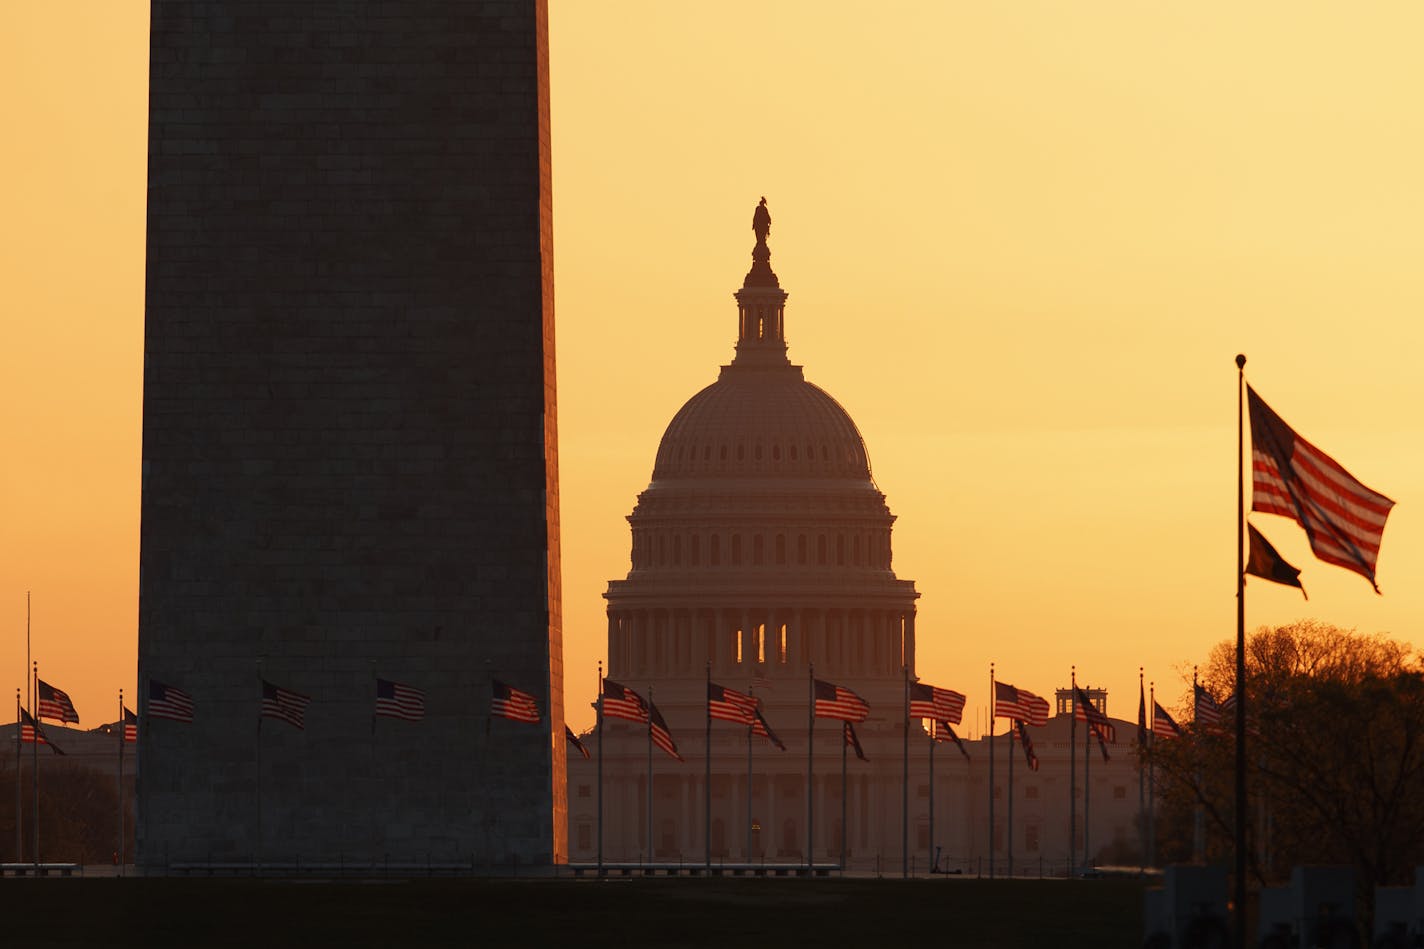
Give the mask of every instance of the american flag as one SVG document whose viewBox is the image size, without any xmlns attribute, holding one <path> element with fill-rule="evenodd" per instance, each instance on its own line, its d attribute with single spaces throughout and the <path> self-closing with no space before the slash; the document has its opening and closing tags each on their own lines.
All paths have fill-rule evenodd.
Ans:
<svg viewBox="0 0 1424 949">
<path fill-rule="evenodd" d="M 685 761 L 680 754 L 663 718 L 655 705 L 649 702 L 650 716 L 649 724 L 652 742 L 667 754 L 679 762 Z"/>
<path fill-rule="evenodd" d="M 726 688 L 710 681 L 707 686 L 708 714 L 710 718 L 746 725 L 753 725 L 758 702 L 754 697 Z"/>
<path fill-rule="evenodd" d="M 1026 723 L 1022 720 L 1015 720 L 1015 724 L 1019 738 L 1023 746 L 1026 759 L 1031 771 L 1039 771 L 1040 763 L 1035 753 L 1032 741 L 1027 731 Z"/>
<path fill-rule="evenodd" d="M 535 697 L 531 694 L 512 687 L 498 680 L 492 680 L 491 715 L 525 723 L 540 723 L 541 715 Z"/>
<path fill-rule="evenodd" d="M 1248 386 L 1248 401 L 1252 435 L 1253 493 L 1252 510 L 1281 515 L 1295 520 L 1305 529 L 1316 558 L 1362 574 L 1377 591 L 1375 568 L 1385 522 L 1394 502 L 1362 484 L 1331 458 L 1299 436 Z"/>
<path fill-rule="evenodd" d="M 1181 736 L 1181 729 L 1166 710 L 1154 701 L 1153 703 L 1154 711 L 1152 730 L 1154 737 L 1173 738 Z"/>
<path fill-rule="evenodd" d="M 949 722 L 941 720 L 936 723 L 933 737 L 937 741 L 953 741 L 967 761 L 971 760 L 966 747 Z"/>
<path fill-rule="evenodd" d="M 425 712 L 425 694 L 422 690 L 394 681 L 376 678 L 375 715 L 415 722 L 423 719 Z"/>
<path fill-rule="evenodd" d="M 775 746 L 783 751 L 787 750 L 786 746 L 772 730 L 759 707 L 754 710 L 754 718 L 751 729 L 753 734 L 765 737 Z"/>
<path fill-rule="evenodd" d="M 1219 726 L 1221 721 L 1221 710 L 1211 693 L 1203 686 L 1199 684 L 1194 684 L 1194 722 L 1200 726 L 1213 728 Z"/>
<path fill-rule="evenodd" d="M 1085 693 L 1081 687 L 1075 687 L 1074 715 L 1076 720 L 1087 722 L 1093 734 L 1101 742 L 1115 743 L 1115 728 L 1104 713 L 1094 705 L 1090 697 Z"/>
<path fill-rule="evenodd" d="M 585 760 L 589 760 L 591 756 L 589 751 L 580 738 L 572 732 L 571 728 L 566 724 L 565 730 L 567 742 L 577 749 Z"/>
<path fill-rule="evenodd" d="M 27 710 L 21 708 L 21 742 L 26 743 L 37 743 L 48 745 L 54 753 L 62 755 L 66 754 L 60 748 L 49 741 L 44 731 Z"/>
<path fill-rule="evenodd" d="M 131 743 L 137 741 L 137 727 L 138 721 L 135 713 L 123 706 L 123 741 Z"/>
<path fill-rule="evenodd" d="M 261 717 L 279 719 L 299 729 L 304 729 L 304 711 L 311 701 L 311 697 L 275 685 L 263 679 L 262 686 Z"/>
<path fill-rule="evenodd" d="M 65 722 L 79 723 L 80 719 L 71 700 L 65 692 L 37 679 L 38 718 L 42 720 L 47 718 Z"/>
<path fill-rule="evenodd" d="M 961 693 L 916 682 L 910 684 L 910 698 L 909 709 L 910 717 L 960 723 L 966 699 Z"/>
<path fill-rule="evenodd" d="M 848 722 L 863 721 L 868 717 L 869 705 L 858 695 L 852 691 L 817 678 L 814 682 L 814 717 L 840 719 Z"/>
<path fill-rule="evenodd" d="M 994 716 L 1022 720 L 1031 725 L 1041 727 L 1047 725 L 1049 706 L 1047 700 L 1032 693 L 1002 682 L 995 682 L 995 693 Z"/>
<path fill-rule="evenodd" d="M 162 718 L 187 723 L 193 723 L 194 704 L 191 696 L 181 689 L 150 679 L 147 715 L 151 718 Z"/>
<path fill-rule="evenodd" d="M 641 696 L 633 690 L 605 677 L 603 681 L 603 694 L 601 698 L 603 716 L 623 719 L 636 722 L 648 722 L 647 704 Z"/>
<path fill-rule="evenodd" d="M 1234 722 L 1234 718 L 1237 700 L 1237 693 L 1234 691 L 1222 701 L 1219 706 L 1220 713 L 1223 721 L 1230 720 Z"/>
<path fill-rule="evenodd" d="M 860 743 L 851 721 L 847 720 L 843 722 L 843 741 L 844 745 L 851 748 L 859 760 L 868 761 Z"/>
</svg>

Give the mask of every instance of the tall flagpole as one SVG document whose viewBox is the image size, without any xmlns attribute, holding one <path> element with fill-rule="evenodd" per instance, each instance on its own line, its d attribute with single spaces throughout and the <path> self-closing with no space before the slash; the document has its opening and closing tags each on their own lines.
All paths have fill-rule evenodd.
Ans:
<svg viewBox="0 0 1424 949">
<path fill-rule="evenodd" d="M 653 843 L 653 808 L 654 804 L 653 785 L 652 730 L 653 686 L 649 685 L 647 691 L 648 695 L 647 722 L 647 763 L 648 775 L 647 779 L 646 820 L 646 838 L 647 864 L 651 865 L 653 861 L 654 848 Z"/>
<path fill-rule="evenodd" d="M 35 732 L 35 739 L 33 743 L 32 768 L 33 808 L 32 819 L 33 825 L 32 848 L 33 862 L 37 872 L 40 860 L 39 814 L 38 751 L 40 732 L 40 718 L 36 702 L 38 685 L 37 661 L 34 661 L 31 688 L 31 711 Z M 27 597 L 27 634 L 28 632 L 28 595 Z"/>
<path fill-rule="evenodd" d="M 22 763 L 22 740 L 21 691 L 17 686 L 16 695 L 16 763 L 15 786 L 15 822 L 16 840 L 15 863 L 23 862 L 22 817 L 22 785 L 20 775 Z"/>
<path fill-rule="evenodd" d="M 1014 859 L 1013 848 L 1013 811 L 1014 777 L 1016 751 L 1014 747 L 1014 740 L 1018 736 L 1019 724 L 1019 719 L 1011 719 L 1010 734 L 1007 789 L 1006 846 L 1006 875 L 1012 880 Z"/>
<path fill-rule="evenodd" d="M 808 875 L 813 871 L 814 810 L 812 789 L 813 773 L 813 742 L 815 701 L 814 664 L 808 664 L 808 747 L 806 799 L 807 819 L 807 861 Z"/>
<path fill-rule="evenodd" d="M 1076 876 L 1076 787 L 1076 724 L 1077 714 L 1076 675 L 1076 665 L 1071 665 L 1070 670 L 1070 688 L 1072 693 L 1070 701 L 1070 795 L 1069 799 L 1070 829 L 1068 841 L 1069 861 L 1069 877 Z"/>
<path fill-rule="evenodd" d="M 1244 458 L 1244 431 L 1243 416 L 1245 355 L 1239 353 L 1235 359 L 1238 370 L 1238 405 L 1237 488 L 1238 500 L 1237 563 L 1236 722 L 1235 799 L 1235 926 L 1237 945 L 1245 945 L 1246 934 L 1245 913 L 1247 889 L 1246 882 L 1247 853 L 1246 848 L 1247 796 L 1246 706 L 1247 698 L 1245 659 L 1245 573 L 1244 550 L 1245 543 Z"/>
<path fill-rule="evenodd" d="M 746 834 L 745 861 L 749 867 L 753 862 L 752 835 L 753 818 L 752 814 L 753 802 L 753 736 L 754 724 L 749 724 L 747 731 L 747 778 L 746 787 L 747 793 L 746 816 Z"/>
<path fill-rule="evenodd" d="M 119 689 L 118 762 L 117 786 L 118 796 L 118 838 L 116 852 L 118 859 L 118 871 L 121 876 L 123 872 L 125 843 L 124 838 L 124 793 L 123 782 L 124 760 L 124 747 L 127 729 L 124 712 L 123 691 Z"/>
<path fill-rule="evenodd" d="M 1147 846 L 1148 864 L 1155 867 L 1156 863 L 1155 856 L 1155 762 L 1149 754 L 1148 763 L 1148 786 L 1147 823 L 1148 833 Z M 1156 716 L 1155 689 L 1155 682 L 1149 684 L 1149 698 L 1152 708 L 1152 728 L 1149 732 L 1149 748 L 1155 749 L 1156 736 L 1155 732 Z"/>
<path fill-rule="evenodd" d="M 596 727 L 598 739 L 597 780 L 597 874 L 600 879 L 604 875 L 603 862 L 603 735 L 604 731 L 603 698 L 604 689 L 602 663 L 601 658 L 598 663 L 598 686 L 596 702 Z"/>
<path fill-rule="evenodd" d="M 995 808 L 994 804 L 995 796 L 994 774 L 995 750 L 994 733 L 996 720 L 995 711 L 996 700 L 994 666 L 991 661 L 991 675 L 989 721 L 989 739 L 988 826 L 989 879 L 995 879 L 995 849 L 994 826 Z"/>
<path fill-rule="evenodd" d="M 711 825 L 711 769 L 710 765 L 711 745 L 710 683 L 710 659 L 706 664 L 706 679 L 707 685 L 706 712 L 705 759 L 705 779 L 704 788 L 705 816 L 704 825 L 705 861 L 705 869 L 710 875 L 711 863 L 710 835 Z"/>
<path fill-rule="evenodd" d="M 1091 776 L 1092 726 L 1085 722 L 1084 809 L 1083 821 L 1084 835 L 1082 866 L 1085 871 L 1090 867 L 1090 830 Z"/>
<path fill-rule="evenodd" d="M 259 680 L 258 694 L 259 698 L 259 714 L 257 719 L 256 740 L 256 834 L 254 847 L 255 861 L 255 872 L 261 876 L 263 815 L 262 811 L 262 775 L 261 758 L 263 717 L 260 704 L 263 694 L 262 657 L 257 658 L 257 668 Z"/>
<path fill-rule="evenodd" d="M 1144 822 L 1143 831 L 1140 836 L 1141 856 L 1141 870 L 1145 870 L 1147 865 L 1147 835 L 1145 797 L 1145 776 L 1144 759 L 1146 755 L 1149 730 L 1148 726 L 1147 710 L 1142 701 L 1144 690 L 1144 682 L 1143 667 L 1139 666 L 1139 691 L 1141 714 L 1139 734 L 1139 814 Z"/>
<path fill-rule="evenodd" d="M 847 740 L 848 735 L 845 727 L 850 723 L 843 723 L 841 747 L 842 756 L 841 821 L 841 844 L 840 863 L 842 875 L 846 867 L 847 843 L 848 831 L 846 823 L 847 813 L 846 803 L 847 789 Z"/>
<path fill-rule="evenodd" d="M 932 873 L 936 862 L 935 857 L 934 812 L 934 782 L 935 774 L 934 763 L 937 721 L 931 718 L 929 750 L 929 794 L 928 813 L 929 847 L 928 862 Z"/>
<path fill-rule="evenodd" d="M 907 664 L 902 666 L 903 678 L 903 718 L 904 724 L 902 762 L 902 878 L 909 878 L 908 821 L 909 804 L 908 789 L 909 723 L 909 679 Z"/>
</svg>

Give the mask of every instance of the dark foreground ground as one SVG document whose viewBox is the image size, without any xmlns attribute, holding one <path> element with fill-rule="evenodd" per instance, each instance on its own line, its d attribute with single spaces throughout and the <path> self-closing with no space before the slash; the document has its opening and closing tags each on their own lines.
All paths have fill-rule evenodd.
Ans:
<svg viewBox="0 0 1424 949">
<path fill-rule="evenodd" d="M 40 880 L 0 878 L 0 945 L 22 949 L 63 946 L 222 947 L 442 947 L 446 946 L 603 947 L 851 946 L 861 949 L 910 945 L 1002 949 L 1082 946 L 1103 949 L 1141 945 L 1142 884 L 1134 880 L 1011 881 L 826 879 L 436 880 L 357 882 L 149 879 Z"/>
</svg>

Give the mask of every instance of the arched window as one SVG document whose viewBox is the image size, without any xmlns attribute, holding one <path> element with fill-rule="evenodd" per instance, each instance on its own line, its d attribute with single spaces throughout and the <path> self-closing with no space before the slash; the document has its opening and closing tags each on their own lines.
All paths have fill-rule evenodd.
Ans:
<svg viewBox="0 0 1424 949">
<path fill-rule="evenodd" d="M 720 535 L 714 533 L 711 535 L 709 549 L 709 561 L 711 565 L 716 566 L 720 565 Z"/>
<path fill-rule="evenodd" d="M 745 456 L 745 446 L 741 444 L 738 444 L 736 452 L 736 458 L 739 462 L 744 460 Z"/>
<path fill-rule="evenodd" d="M 862 565 L 861 554 L 861 541 L 860 534 L 857 532 L 852 539 L 852 563 L 857 566 Z"/>
<path fill-rule="evenodd" d="M 764 537 L 757 533 L 753 538 L 752 561 L 754 565 L 761 565 L 764 561 Z"/>
<path fill-rule="evenodd" d="M 754 446 L 754 459 L 758 461 L 762 460 L 763 454 L 762 445 L 759 443 Z"/>
<path fill-rule="evenodd" d="M 787 625 L 783 622 L 779 627 L 778 634 L 777 651 L 778 663 L 783 665 L 788 662 Z"/>
<path fill-rule="evenodd" d="M 764 664 L 766 660 L 765 653 L 765 635 L 766 629 L 765 624 L 759 624 L 753 628 L 754 643 L 753 654 L 755 658 L 755 662 L 759 664 Z"/>
<path fill-rule="evenodd" d="M 825 565 L 827 562 L 827 537 L 823 534 L 818 536 L 817 541 L 817 561 L 819 565 Z"/>
<path fill-rule="evenodd" d="M 795 443 L 789 446 L 789 457 L 791 461 L 798 461 L 798 447 Z"/>
<path fill-rule="evenodd" d="M 837 534 L 837 566 L 844 566 L 846 562 L 846 546 L 844 533 Z"/>
<path fill-rule="evenodd" d="M 808 549 L 807 538 L 805 534 L 799 534 L 797 540 L 797 563 L 802 565 L 806 564 L 807 560 Z"/>
<path fill-rule="evenodd" d="M 675 566 L 681 566 L 682 546 L 682 540 L 681 535 L 674 535 L 673 540 L 672 561 Z"/>
<path fill-rule="evenodd" d="M 740 534 L 733 534 L 731 541 L 731 565 L 740 565 L 742 561 L 742 547 Z"/>
<path fill-rule="evenodd" d="M 690 539 L 690 565 L 697 566 L 700 562 L 700 535 L 693 534 Z"/>
<path fill-rule="evenodd" d="M 780 461 L 781 457 L 781 450 L 779 444 L 777 444 L 772 446 L 772 457 L 773 461 Z"/>
<path fill-rule="evenodd" d="M 665 539 L 663 535 L 659 534 L 656 539 L 656 563 L 660 566 L 666 562 L 665 555 Z"/>
<path fill-rule="evenodd" d="M 775 540 L 775 564 L 786 564 L 786 539 L 784 534 L 777 534 Z"/>
</svg>

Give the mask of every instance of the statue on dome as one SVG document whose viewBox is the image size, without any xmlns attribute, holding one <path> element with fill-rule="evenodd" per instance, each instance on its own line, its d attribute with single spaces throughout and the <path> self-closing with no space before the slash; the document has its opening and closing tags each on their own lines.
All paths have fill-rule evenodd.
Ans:
<svg viewBox="0 0 1424 949">
<path fill-rule="evenodd" d="M 752 227 L 759 243 L 765 243 L 769 234 L 771 223 L 771 218 L 766 206 L 767 202 L 764 195 L 754 212 Z"/>
</svg>

